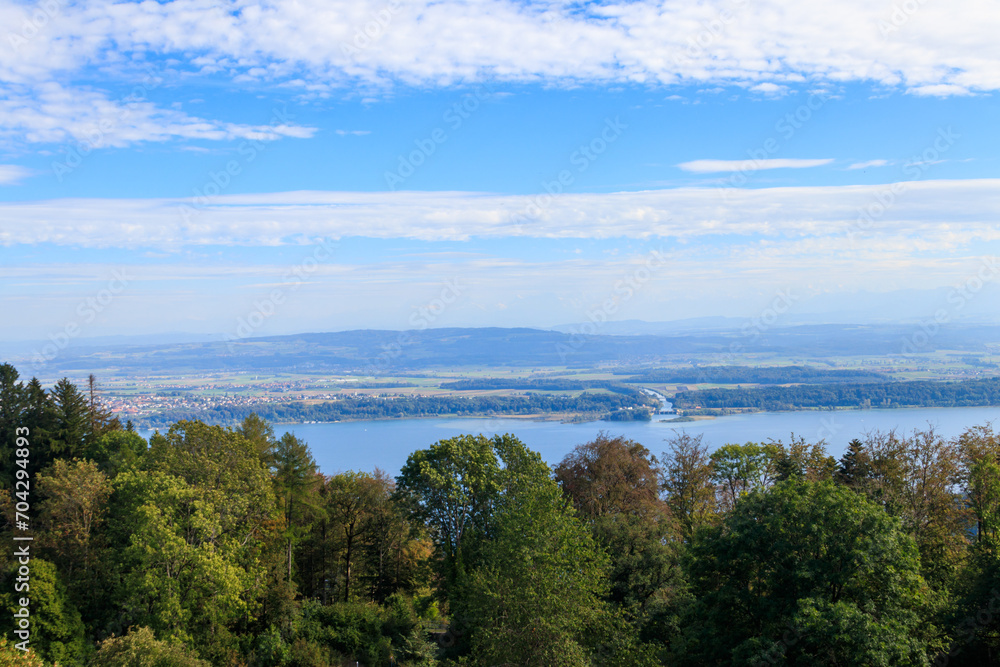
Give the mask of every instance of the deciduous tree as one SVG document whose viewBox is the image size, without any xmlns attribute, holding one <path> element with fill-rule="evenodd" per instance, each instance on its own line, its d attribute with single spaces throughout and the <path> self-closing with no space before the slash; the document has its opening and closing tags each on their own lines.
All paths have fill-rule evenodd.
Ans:
<svg viewBox="0 0 1000 667">
<path fill-rule="evenodd" d="M 767 492 L 757 490 L 745 496 L 719 526 L 699 534 L 691 553 L 690 578 L 698 599 L 688 620 L 688 643 L 683 655 L 685 664 L 769 664 L 779 659 L 789 664 L 926 664 L 940 639 L 927 619 L 929 590 L 919 573 L 920 562 L 915 542 L 881 507 L 846 489 L 828 482 L 789 481 L 779 483 Z"/>
<path fill-rule="evenodd" d="M 644 613 L 650 600 L 657 594 L 665 594 L 664 590 L 676 576 L 678 534 L 667 505 L 660 497 L 658 472 L 655 460 L 643 445 L 622 437 L 610 438 L 602 433 L 593 441 L 574 448 L 554 470 L 555 478 L 582 518 L 590 527 L 597 544 L 609 554 L 611 562 L 609 599 L 634 618 Z"/>
<path fill-rule="evenodd" d="M 712 466 L 707 446 L 702 443 L 702 435 L 692 436 L 686 433 L 680 433 L 667 440 L 667 450 L 661 455 L 661 489 L 672 514 L 678 521 L 682 538 L 688 542 L 699 527 L 712 523 L 716 517 L 716 492 L 712 477 Z"/>
<path fill-rule="evenodd" d="M 39 507 L 41 521 L 46 527 L 44 540 L 57 556 L 56 562 L 71 582 L 75 581 L 74 574 L 78 567 L 83 571 L 76 576 L 88 583 L 90 579 L 92 537 L 103 519 L 112 488 L 107 478 L 92 461 L 82 460 L 67 461 L 60 458 L 46 472 L 36 477 L 42 499 Z"/>
</svg>

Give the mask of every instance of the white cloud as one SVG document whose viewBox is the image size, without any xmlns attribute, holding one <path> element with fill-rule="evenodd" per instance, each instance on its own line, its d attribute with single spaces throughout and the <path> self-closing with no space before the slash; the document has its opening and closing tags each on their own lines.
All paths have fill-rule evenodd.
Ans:
<svg viewBox="0 0 1000 667">
<path fill-rule="evenodd" d="M 386 5 L 385 0 L 236 0 L 226 3 L 185 0 L 142 2 L 95 0 L 56 5 L 45 17 L 34 4 L 5 3 L 0 8 L 0 22 L 8 32 L 0 38 L 0 99 L 4 100 L 3 135 L 22 134 L 30 142 L 53 136 L 78 136 L 94 117 L 84 109 L 90 101 L 117 114 L 110 92 L 76 85 L 81 81 L 110 89 L 134 82 L 149 65 L 173 76 L 175 83 L 222 76 L 238 82 L 282 86 L 310 95 L 340 94 L 346 89 L 364 96 L 386 85 L 433 87 L 487 80 L 564 85 L 595 83 L 739 85 L 771 95 L 799 85 L 810 87 L 860 82 L 904 89 L 914 94 L 943 96 L 1000 90 L 1000 15 L 993 0 L 970 0 L 923 4 L 887 35 L 879 26 L 894 19 L 886 5 L 865 0 L 844 0 L 834 4 L 821 0 L 756 0 L 752 3 L 719 0 L 691 3 L 656 0 L 584 5 L 566 0 L 549 2 L 428 0 Z M 123 128 L 121 135 L 147 140 L 249 136 L 253 127 L 193 117 L 147 104 L 135 112 L 135 127 Z"/>
<path fill-rule="evenodd" d="M 736 172 L 744 172 L 773 169 L 788 168 L 807 168 L 821 166 L 832 163 L 834 159 L 782 159 L 721 160 L 705 159 L 686 162 L 676 165 L 684 171 L 699 173 Z"/>
<path fill-rule="evenodd" d="M 854 163 L 847 167 L 848 170 L 856 170 L 887 166 L 891 163 L 884 159 L 875 159 L 872 160 Z"/>
<path fill-rule="evenodd" d="M 770 82 L 764 82 L 750 87 L 750 91 L 762 93 L 770 97 L 778 97 L 788 93 L 788 87 Z"/>
<path fill-rule="evenodd" d="M 9 87 L 7 94 L 0 97 L 0 136 L 17 137 L 32 143 L 81 142 L 93 148 L 120 147 L 143 141 L 165 141 L 173 139 L 210 141 L 239 139 L 272 140 L 282 137 L 308 138 L 314 134 L 315 128 L 294 125 L 283 118 L 281 110 L 275 110 L 270 118 L 257 125 L 237 124 L 194 117 L 177 110 L 159 108 L 138 94 L 115 100 L 100 91 L 81 88 L 67 88 L 57 82 L 40 83 L 30 90 L 23 86 Z"/>
<path fill-rule="evenodd" d="M 1000 238 L 994 222 L 1000 215 L 1000 179 L 954 181 L 921 181 L 890 185 L 825 186 L 748 189 L 726 188 L 691 188 L 603 194 L 517 195 L 459 192 L 335 192 L 313 191 L 217 196 L 205 203 L 184 199 L 76 199 L 0 203 L 0 243 L 6 245 L 43 243 L 89 247 L 179 247 L 211 244 L 271 246 L 304 243 L 306 238 L 364 236 L 377 239 L 464 240 L 474 237 L 590 238 L 594 239 L 671 237 L 688 240 L 726 237 L 765 238 L 784 243 L 791 240 L 840 238 L 845 243 L 896 234 L 923 240 L 929 250 L 960 246 L 975 240 Z M 858 211 L 874 210 L 872 220 L 860 221 Z"/>
<path fill-rule="evenodd" d="M 948 6 L 924 5 L 888 40 L 878 30 L 887 8 L 864 0 L 845 0 L 832 6 L 819 0 L 760 0 L 750 3 L 716 0 L 700 3 L 644 1 L 590 6 L 583 12 L 575 1 L 523 3 L 512 0 L 457 1 L 401 3 L 393 13 L 382 0 L 273 0 L 257 4 L 238 2 L 229 10 L 197 0 L 179 0 L 164 3 L 116 4 L 111 12 L 99 2 L 88 5 L 81 18 L 91 24 L 109 15 L 117 17 L 106 25 L 118 44 L 164 52 L 201 54 L 212 67 L 245 73 L 254 78 L 281 78 L 300 74 L 319 82 L 336 84 L 346 79 L 381 81 L 389 78 L 411 84 L 436 85 L 491 75 L 504 80 L 621 81 L 672 83 L 681 80 L 779 85 L 811 76 L 833 81 L 866 80 L 915 88 L 935 85 L 994 90 L 1000 83 L 997 67 L 1000 51 L 994 36 L 1000 28 L 1000 14 L 991 0 L 963 0 Z"/>
<path fill-rule="evenodd" d="M 911 87 L 908 92 L 921 96 L 943 97 L 960 96 L 967 96 L 973 94 L 968 88 L 962 85 L 954 84 L 943 83 L 939 84 L 930 84 Z"/>
<path fill-rule="evenodd" d="M 27 168 L 18 165 L 4 164 L 0 164 L 0 185 L 7 185 L 16 184 L 25 178 L 34 175 L 33 171 Z"/>
</svg>

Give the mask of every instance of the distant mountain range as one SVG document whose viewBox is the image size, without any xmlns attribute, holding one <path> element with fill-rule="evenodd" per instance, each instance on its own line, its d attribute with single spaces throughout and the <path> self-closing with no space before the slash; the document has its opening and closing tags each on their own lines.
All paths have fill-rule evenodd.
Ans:
<svg viewBox="0 0 1000 667">
<path fill-rule="evenodd" d="M 525 328 L 445 328 L 408 331 L 366 330 L 274 336 L 227 341 L 182 341 L 146 344 L 75 345 L 43 365 L 32 364 L 31 352 L 5 356 L 27 375 L 36 374 L 44 378 L 93 371 L 143 372 L 272 371 L 354 371 L 369 375 L 447 367 L 536 367 L 551 366 L 592 367 L 604 364 L 641 367 L 663 362 L 718 361 L 730 364 L 741 362 L 734 355 L 755 354 L 755 364 L 771 356 L 821 357 L 840 356 L 888 356 L 945 349 L 979 356 L 1000 349 L 1000 326 L 943 326 L 931 333 L 917 325 L 816 325 L 766 329 L 745 327 L 653 334 L 611 335 L 603 332 L 592 334 Z"/>
</svg>

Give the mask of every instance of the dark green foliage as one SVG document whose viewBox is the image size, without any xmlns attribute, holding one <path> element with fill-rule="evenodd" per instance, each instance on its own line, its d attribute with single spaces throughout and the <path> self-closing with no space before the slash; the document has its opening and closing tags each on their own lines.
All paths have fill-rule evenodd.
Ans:
<svg viewBox="0 0 1000 667">
<path fill-rule="evenodd" d="M 136 433 L 124 430 L 116 430 L 104 434 L 97 438 L 86 450 L 86 458 L 95 462 L 104 473 L 112 477 L 125 470 L 132 469 L 138 466 L 141 459 L 148 449 L 148 442 Z"/>
<path fill-rule="evenodd" d="M 914 406 L 931 407 L 984 406 L 1000 405 L 1000 377 L 953 382 L 917 381 L 882 383 L 815 385 L 728 389 L 712 389 L 678 392 L 674 399 L 675 408 L 686 410 L 698 406 L 708 409 L 735 408 L 749 408 L 768 411 L 777 411 L 810 408 L 909 407 Z"/>
<path fill-rule="evenodd" d="M 30 430 L 33 532 L 31 571 L 32 645 L 39 655 L 10 663 L 150 667 L 246 666 L 325 667 L 556 665 L 587 667 L 652 667 L 656 665 L 996 665 L 1000 663 L 1000 440 L 987 425 L 947 442 L 929 430 L 906 437 L 876 432 L 852 442 L 838 464 L 817 444 L 798 439 L 722 446 L 711 455 L 696 437 L 676 436 L 659 462 L 638 443 L 603 435 L 573 451 L 554 471 L 514 436 L 459 436 L 414 452 L 396 481 L 381 471 L 320 475 L 305 442 L 290 434 L 276 440 L 270 423 L 252 414 L 235 430 L 184 420 L 147 443 L 101 408 L 92 379 L 85 394 L 64 379 L 49 393 L 34 379 L 24 384 L 10 365 L 0 365 L 0 473 L 8 484 L 0 489 L 1 537 L 10 544 L 14 506 L 12 428 L 26 425 Z M 10 631 L 13 565 L 9 550 L 0 554 L 0 626 Z M 633 400 L 627 393 L 591 393 L 568 400 L 614 399 Z M 9 664 L 14 649 L 0 642 L 0 663 Z"/>
<path fill-rule="evenodd" d="M 521 665 L 583 665 L 587 663 L 587 631 L 604 612 L 601 597 L 606 593 L 605 559 L 588 530 L 565 500 L 539 455 L 508 434 L 489 439 L 480 435 L 448 439 L 411 455 L 398 478 L 400 500 L 431 525 L 442 563 L 447 595 L 455 617 L 466 630 L 455 648 L 476 666 L 508 662 Z"/>
<path fill-rule="evenodd" d="M 18 435 L 27 436 L 31 449 L 27 470 L 33 474 L 45 469 L 57 458 L 72 458 L 90 456 L 90 450 L 100 436 L 120 430 L 121 424 L 101 406 L 96 387 L 96 381 L 91 375 L 91 391 L 86 397 L 67 378 L 61 380 L 47 393 L 37 379 L 33 378 L 26 384 L 20 381 L 18 372 L 11 364 L 0 364 L 0 480 L 4 487 L 13 486 L 15 440 Z"/>
<path fill-rule="evenodd" d="M 607 387 L 612 383 L 604 382 L 585 382 L 576 380 L 560 379 L 491 378 L 475 378 L 440 383 L 440 388 L 455 391 L 512 389 L 546 391 L 557 391 L 580 390 L 592 387 Z"/>
<path fill-rule="evenodd" d="M 298 627 L 298 649 L 293 647 L 292 651 L 317 656 L 325 655 L 345 660 L 356 661 L 370 665 L 389 665 L 390 655 L 400 665 L 417 666 L 430 664 L 435 649 L 424 634 L 421 621 L 405 598 L 392 598 L 384 608 L 371 603 L 335 603 L 325 606 L 312 601 L 303 602 Z"/>
<path fill-rule="evenodd" d="M 235 430 L 254 446 L 263 461 L 270 465 L 275 443 L 274 431 L 272 426 L 266 421 L 262 419 L 255 413 L 250 413 Z"/>
<path fill-rule="evenodd" d="M 18 381 L 19 375 L 16 369 L 11 365 L 7 363 L 0 365 L 0 474 L 5 488 L 13 486 L 15 439 L 16 441 L 15 429 L 22 426 L 21 417 L 24 406 L 24 384 Z"/>
<path fill-rule="evenodd" d="M 634 389 L 623 389 L 624 393 L 586 392 L 573 396 L 530 393 L 524 396 L 404 396 L 385 401 L 376 397 L 352 396 L 321 403 L 300 403 L 268 404 L 254 407 L 252 412 L 265 419 L 278 422 L 326 421 L 424 417 L 438 415 L 451 415 L 462 416 L 496 414 L 518 415 L 555 412 L 586 413 L 600 415 L 628 407 L 643 408 L 655 403 L 649 396 Z M 176 421 L 196 419 L 223 424 L 240 422 L 252 413 L 250 408 L 213 407 L 202 411 L 170 410 L 150 418 L 148 422 L 155 426 L 168 425 Z"/>
<path fill-rule="evenodd" d="M 938 664 L 961 666 L 1000 665 L 1000 556 L 995 548 L 978 549 L 966 574 L 969 578 L 966 583 L 963 594 L 945 617 L 951 630 L 951 640 L 938 657 Z"/>
<path fill-rule="evenodd" d="M 256 617 L 266 593 L 273 553 L 271 539 L 276 526 L 277 508 L 271 478 L 252 443 L 235 432 L 194 422 L 177 423 L 165 436 L 155 435 L 139 470 L 122 472 L 115 478 L 108 539 L 117 556 L 115 573 L 118 620 L 108 619 L 119 626 L 147 625 L 160 637 L 176 639 L 195 646 L 203 656 L 213 662 L 226 662 L 239 650 L 237 633 Z"/>
<path fill-rule="evenodd" d="M 0 364 L 0 481 L 5 489 L 14 485 L 16 437 L 26 436 L 32 449 L 28 462 L 28 471 L 34 473 L 42 469 L 51 462 L 50 439 L 55 421 L 55 409 L 51 396 L 44 391 L 37 379 L 33 379 L 26 385 L 20 381 L 18 371 L 9 364 Z"/>
<path fill-rule="evenodd" d="M 939 658 L 939 664 L 971 666 L 1000 664 L 1000 437 L 989 425 L 968 429 L 957 441 L 962 460 L 961 481 L 973 520 L 970 557 L 958 587 L 959 593 L 958 600 L 948 611 L 946 618 L 951 629 L 951 643 Z"/>
<path fill-rule="evenodd" d="M 621 409 L 615 410 L 609 413 L 602 418 L 605 421 L 617 422 L 626 421 L 651 421 L 652 413 L 650 409 L 638 408 L 633 409 Z"/>
<path fill-rule="evenodd" d="M 416 517 L 431 527 L 432 535 L 441 555 L 442 572 L 447 586 L 454 585 L 469 564 L 474 562 L 474 554 L 479 544 L 491 537 L 493 512 L 502 487 L 501 468 L 498 453 L 508 436 L 485 437 L 468 435 L 441 441 L 424 450 L 419 450 L 409 457 L 397 480 L 399 501 Z"/>
<path fill-rule="evenodd" d="M 686 664 L 767 664 L 771 657 L 795 664 L 926 664 L 939 638 L 926 616 L 930 613 L 928 588 L 920 576 L 916 543 L 880 507 L 841 487 L 825 482 L 787 481 L 767 491 L 756 491 L 743 498 L 720 526 L 699 533 L 690 553 L 688 570 L 696 599 L 686 623 L 686 645 L 679 655 Z"/>
<path fill-rule="evenodd" d="M 64 378 L 57 383 L 52 391 L 54 410 L 54 423 L 50 438 L 49 449 L 53 457 L 73 458 L 83 456 L 91 433 L 90 428 L 91 422 L 86 399 L 69 380 Z"/>
<path fill-rule="evenodd" d="M 703 366 L 689 369 L 669 369 L 648 371 L 628 378 L 628 382 L 683 384 L 711 383 L 716 384 L 774 384 L 807 383 L 816 384 L 872 382 L 886 382 L 890 379 L 884 374 L 870 371 L 850 370 L 835 370 L 797 366 L 751 367 L 739 366 Z"/>
<path fill-rule="evenodd" d="M 293 547 L 303 538 L 312 522 L 322 511 L 318 504 L 317 488 L 322 484 L 322 479 L 317 476 L 317 467 L 307 444 L 290 433 L 285 433 L 281 439 L 270 445 L 268 457 L 274 481 L 276 494 L 281 504 L 285 520 L 285 530 L 287 573 L 288 581 L 291 581 L 293 564 Z M 243 433 L 247 432 L 249 418 L 244 422 Z"/>
<path fill-rule="evenodd" d="M 865 451 L 864 444 L 856 437 L 849 442 L 847 450 L 840 459 L 836 477 L 837 482 L 853 489 L 858 489 L 871 474 L 870 455 Z"/>
<path fill-rule="evenodd" d="M 604 577 L 606 561 L 586 527 L 563 501 L 559 488 L 541 467 L 535 475 L 530 472 L 507 482 L 491 517 L 491 539 L 484 544 L 475 563 L 459 581 L 455 607 L 468 626 L 471 664 L 486 666 L 507 663 L 535 667 L 588 665 L 587 630 L 601 625 L 604 611 L 599 599 L 607 592 Z"/>
<path fill-rule="evenodd" d="M 291 646 L 282 636 L 278 628 L 272 625 L 265 631 L 255 637 L 251 663 L 255 667 L 280 667 L 289 663 L 291 659 Z"/>
</svg>

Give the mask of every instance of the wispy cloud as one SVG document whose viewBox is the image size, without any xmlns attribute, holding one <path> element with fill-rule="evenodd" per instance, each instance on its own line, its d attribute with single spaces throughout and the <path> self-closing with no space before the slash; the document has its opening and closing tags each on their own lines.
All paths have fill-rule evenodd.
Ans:
<svg viewBox="0 0 1000 667">
<path fill-rule="evenodd" d="M 851 230 L 858 230 L 858 212 L 885 198 L 886 185 L 858 185 L 736 189 L 723 201 L 715 188 L 690 188 L 602 194 L 565 194 L 554 196 L 537 216 L 515 222 L 511 213 L 525 210 L 536 197 L 462 192 L 336 192 L 314 191 L 218 196 L 191 211 L 189 199 L 83 199 L 0 203 L 0 245 L 45 243 L 89 247 L 180 247 L 206 245 L 280 246 L 301 244 L 308 238 L 364 236 L 377 239 L 462 240 L 477 238 L 528 237 L 554 239 L 591 239 L 668 237 L 689 239 L 727 236 L 782 239 L 842 237 L 845 243 Z M 862 236 L 897 233 L 931 239 L 941 247 L 1000 236 L 993 222 L 1000 217 L 1000 179 L 915 181 L 896 188 L 901 193 L 873 224 L 865 224 Z"/>
<path fill-rule="evenodd" d="M 0 164 L 0 185 L 7 185 L 16 184 L 28 177 L 34 175 L 33 171 L 27 168 L 18 165 L 4 164 Z"/>
<path fill-rule="evenodd" d="M 826 165 L 834 162 L 833 158 L 821 159 L 777 159 L 745 160 L 726 160 L 704 159 L 685 162 L 676 166 L 687 172 L 702 173 L 731 172 L 741 171 L 745 172 L 762 170 L 790 168 L 808 168 Z"/>
<path fill-rule="evenodd" d="M 455 277 L 470 289 L 436 324 L 442 326 L 533 326 L 579 321 L 588 311 L 606 301 L 614 285 L 643 266 L 653 248 L 662 251 L 668 260 L 617 314 L 620 319 L 651 319 L 649 313 L 668 313 L 670 318 L 717 314 L 736 316 L 757 314 L 778 290 L 792 289 L 796 297 L 807 297 L 815 291 L 839 295 L 861 310 L 865 306 L 851 293 L 946 288 L 942 294 L 926 294 L 912 315 L 924 317 L 926 304 L 940 303 L 983 264 L 981 247 L 969 247 L 935 257 L 927 255 L 941 239 L 893 231 L 854 247 L 845 236 L 785 239 L 774 236 L 751 242 L 671 244 L 655 237 L 644 242 L 609 240 L 606 247 L 621 251 L 601 257 L 581 257 L 574 253 L 537 253 L 537 241 L 488 245 L 488 252 L 455 257 L 408 257 L 395 241 L 375 242 L 378 251 L 365 260 L 321 262 L 308 280 L 289 292 L 280 317 L 269 319 L 261 334 L 376 327 L 408 328 L 412 311 L 440 294 L 443 281 Z M 272 288 L 288 285 L 289 262 L 310 255 L 309 245 L 299 249 L 234 250 L 224 266 L 206 259 L 218 255 L 218 247 L 150 259 L 126 250 L 72 252 L 78 261 L 72 264 L 45 261 L 36 263 L 28 252 L 0 266 L 0 277 L 6 288 L 0 294 L 0 308 L 11 316 L 0 322 L 0 339 L 43 338 L 63 328 L 82 300 L 104 288 L 115 270 L 126 270 L 130 285 L 86 335 L 117 334 L 162 326 L 162 312 L 173 312 L 171 323 L 182 330 L 226 331 Z M 988 315 L 997 292 L 975 300 Z M 571 239 L 547 245 L 569 251 L 578 243 Z"/>
<path fill-rule="evenodd" d="M 884 159 L 876 159 L 872 160 L 854 163 L 847 167 L 848 170 L 857 170 L 869 168 L 874 168 L 888 166 L 890 162 Z"/>
<path fill-rule="evenodd" d="M 969 87 L 964 85 L 949 83 L 941 83 L 937 84 L 928 84 L 910 87 L 907 91 L 913 94 L 921 96 L 940 97 L 965 96 L 973 94 Z"/>
<path fill-rule="evenodd" d="M 338 135 L 343 136 L 362 136 L 370 134 L 372 132 L 369 130 L 348 130 L 338 129 L 334 132 Z"/>
<path fill-rule="evenodd" d="M 95 148 L 127 146 L 138 142 L 156 142 L 176 139 L 211 141 L 242 139 L 265 141 L 284 137 L 309 138 L 317 129 L 280 121 L 253 125 L 210 120 L 192 116 L 177 110 L 160 108 L 143 98 L 112 99 L 103 92 L 89 89 L 68 88 L 57 82 L 40 83 L 31 89 L 21 86 L 15 87 L 0 97 L 0 137 L 17 138 L 32 143 L 84 142 Z"/>
</svg>

